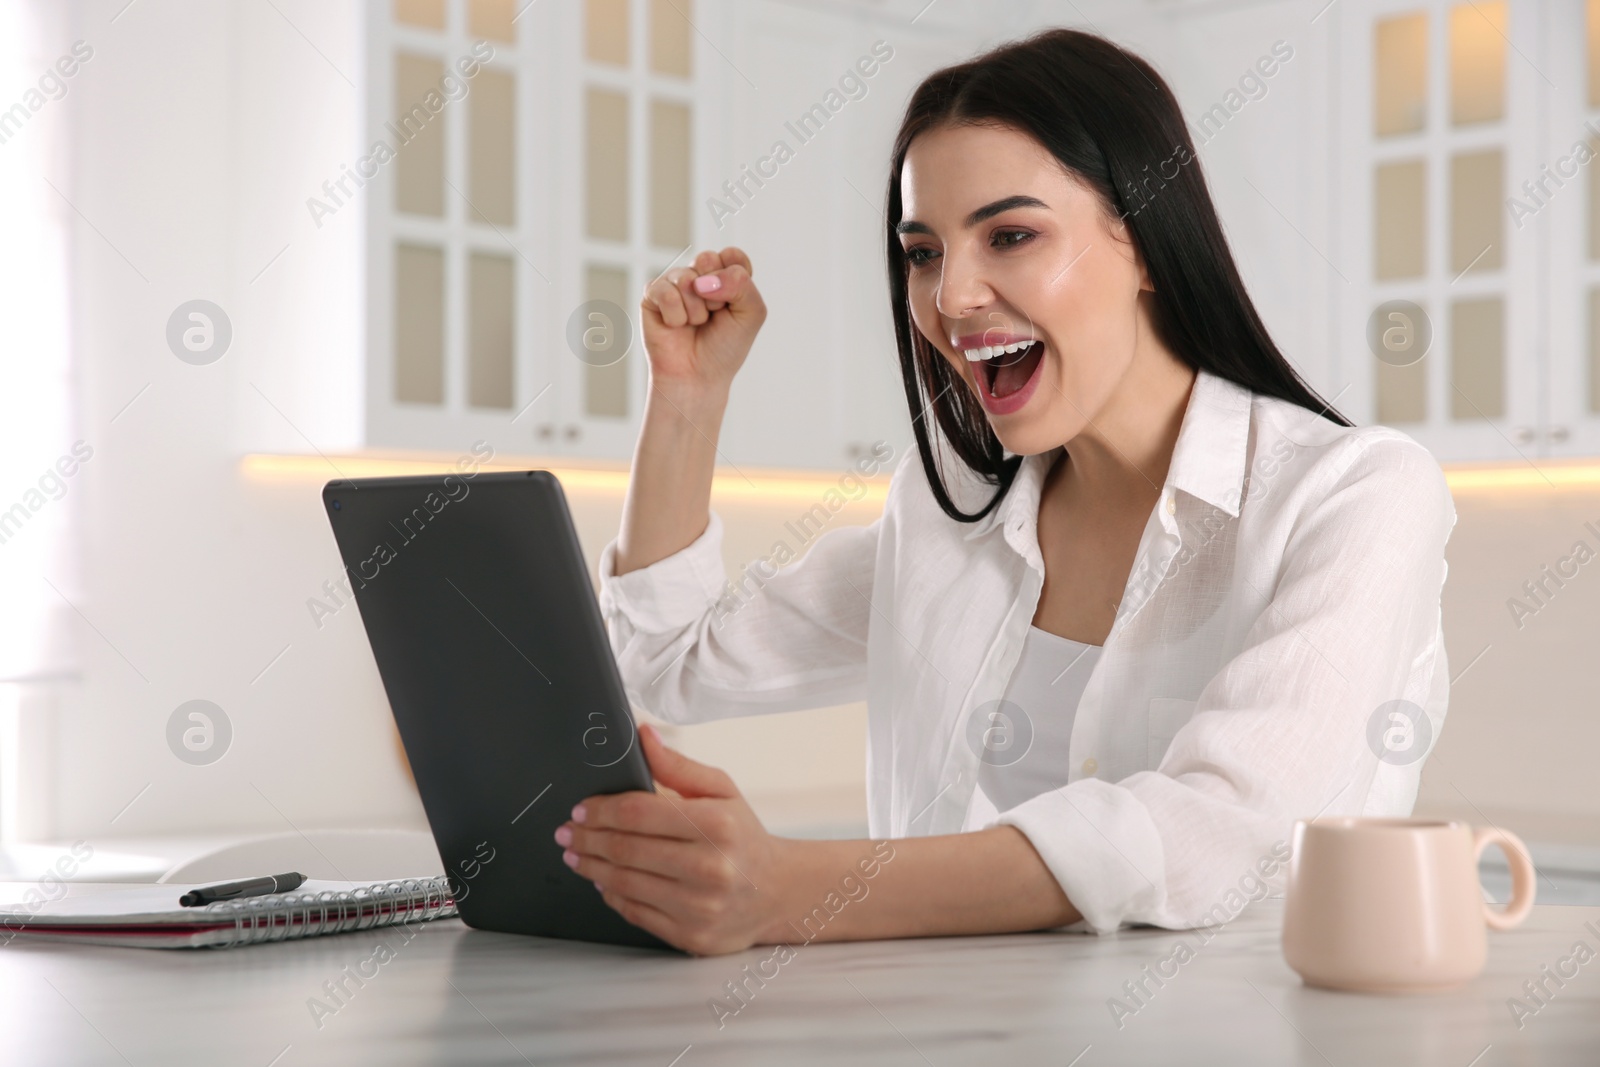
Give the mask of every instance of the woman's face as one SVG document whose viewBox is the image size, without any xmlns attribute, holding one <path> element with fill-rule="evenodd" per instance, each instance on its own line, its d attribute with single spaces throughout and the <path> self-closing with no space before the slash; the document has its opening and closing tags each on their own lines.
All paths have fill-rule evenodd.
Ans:
<svg viewBox="0 0 1600 1067">
<path fill-rule="evenodd" d="M 1096 421 L 1133 364 L 1140 336 L 1139 293 L 1150 285 L 1125 224 L 1107 211 L 1096 196 L 1029 135 L 1014 129 L 988 126 L 944 126 L 917 136 L 909 147 L 901 173 L 902 220 L 899 226 L 913 320 L 923 335 L 960 374 L 979 399 L 1001 444 L 1014 454 L 1037 454 L 1067 442 Z"/>
</svg>

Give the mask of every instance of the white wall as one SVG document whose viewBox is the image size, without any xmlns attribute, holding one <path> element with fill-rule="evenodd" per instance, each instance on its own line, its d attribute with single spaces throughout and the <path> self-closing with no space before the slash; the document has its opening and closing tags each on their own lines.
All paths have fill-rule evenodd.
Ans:
<svg viewBox="0 0 1600 1067">
<path fill-rule="evenodd" d="M 47 692 L 72 678 L 77 668 L 74 638 L 77 622 L 69 602 L 81 595 L 73 519 L 83 499 L 75 460 L 66 253 L 76 217 L 45 175 L 61 177 L 67 168 L 65 107 L 75 85 L 76 65 L 64 10 L 38 2 L 0 4 L 0 190 L 0 201 L 9 207 L 0 245 L 0 318 L 7 343 L 4 353 L 5 388 L 0 390 L 0 604 L 6 608 L 0 616 L 0 841 L 38 831 L 37 814 L 27 803 L 31 767 L 52 760 L 51 717 L 36 713 Z M 24 750 L 35 755 L 31 764 L 19 758 Z"/>
<path fill-rule="evenodd" d="M 1600 847 L 1600 792 L 1595 789 L 1594 755 L 1600 751 L 1600 677 L 1593 651 L 1600 611 L 1600 563 L 1579 564 L 1573 546 L 1583 540 L 1592 558 L 1600 549 L 1600 485 L 1574 489 L 1460 490 L 1454 493 L 1459 519 L 1448 549 L 1449 572 L 1442 603 L 1453 687 L 1445 729 L 1424 771 L 1417 812 L 1463 819 L 1479 825 L 1490 820 L 1533 839 Z M 1529 596 L 1523 585 L 1530 581 L 1545 585 L 1537 600 Z M 1533 610 L 1532 614 L 1511 610 L 1514 598 Z"/>
<path fill-rule="evenodd" d="M 314 642 L 302 602 L 314 582 L 337 573 L 292 502 L 241 483 L 237 460 L 245 451 L 345 450 L 360 441 L 361 233 L 359 212 L 344 212 L 316 231 L 303 203 L 360 141 L 362 79 L 356 3 L 278 0 L 272 5 L 160 0 L 124 7 L 124 0 L 80 4 L 75 33 L 96 49 L 66 103 L 76 124 L 72 170 L 56 176 L 81 215 L 73 247 L 81 431 L 96 451 L 83 473 L 83 680 L 59 708 L 59 756 L 52 788 L 30 800 L 48 810 L 55 833 L 91 837 L 225 826 L 283 829 L 286 823 L 415 821 L 393 762 L 363 754 L 383 723 L 366 678 L 341 664 L 333 642 Z M 231 719 L 236 738 L 226 758 L 206 768 L 183 765 L 166 747 L 166 720 L 178 705 L 195 697 L 215 701 Z M 177 359 L 165 341 L 166 320 L 180 302 L 213 300 L 233 321 L 232 347 L 213 365 L 193 366 Z M 257 676 L 287 644 L 289 650 L 270 672 Z"/>
</svg>

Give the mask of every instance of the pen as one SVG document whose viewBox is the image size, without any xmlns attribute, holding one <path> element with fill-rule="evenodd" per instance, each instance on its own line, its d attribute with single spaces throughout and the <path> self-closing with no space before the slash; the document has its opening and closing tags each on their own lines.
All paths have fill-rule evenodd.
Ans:
<svg viewBox="0 0 1600 1067">
<path fill-rule="evenodd" d="M 187 907 L 198 906 L 218 901 L 243 897 L 291 891 L 302 885 L 306 877 L 296 872 L 290 872 L 285 874 L 261 877 L 203 887 L 187 892 L 180 897 L 180 905 Z"/>
</svg>

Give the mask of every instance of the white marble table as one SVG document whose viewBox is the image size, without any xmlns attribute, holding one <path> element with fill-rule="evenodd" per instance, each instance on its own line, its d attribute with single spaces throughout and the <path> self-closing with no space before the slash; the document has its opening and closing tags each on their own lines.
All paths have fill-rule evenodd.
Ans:
<svg viewBox="0 0 1600 1067">
<path fill-rule="evenodd" d="M 0 949 L 0 1064 L 230 1065 L 383 1064 L 641 1065 L 645 1067 L 786 1064 L 954 1065 L 958 1064 L 1143 1065 L 1471 1065 L 1600 1064 L 1600 956 L 1581 966 L 1519 1030 L 1507 1002 L 1583 942 L 1600 953 L 1600 908 L 1538 906 L 1522 929 L 1492 936 L 1488 970 L 1452 994 L 1372 998 L 1310 989 L 1283 963 L 1278 944 L 1282 901 L 1268 899 L 1204 942 L 1199 933 L 1143 929 L 1108 938 L 1060 934 L 800 946 L 787 964 L 766 966 L 766 982 L 719 1028 L 710 1001 L 773 954 L 770 948 L 706 959 L 478 932 L 452 919 L 411 928 L 220 951 L 162 951 L 14 942 Z M 1123 989 L 1171 956 L 1180 940 L 1194 950 L 1137 1006 Z M 324 984 L 365 971 L 361 984 L 347 977 L 341 1001 L 330 998 Z M 1115 996 L 1134 1009 L 1118 1026 L 1107 1003 Z"/>
</svg>

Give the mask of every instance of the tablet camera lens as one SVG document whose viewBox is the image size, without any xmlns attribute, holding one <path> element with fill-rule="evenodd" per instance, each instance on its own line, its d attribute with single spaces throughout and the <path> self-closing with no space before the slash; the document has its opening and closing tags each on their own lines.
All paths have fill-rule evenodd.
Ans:
<svg viewBox="0 0 1600 1067">
<path fill-rule="evenodd" d="M 342 509 L 342 503 L 336 499 L 332 501 L 332 508 L 337 511 Z"/>
</svg>

